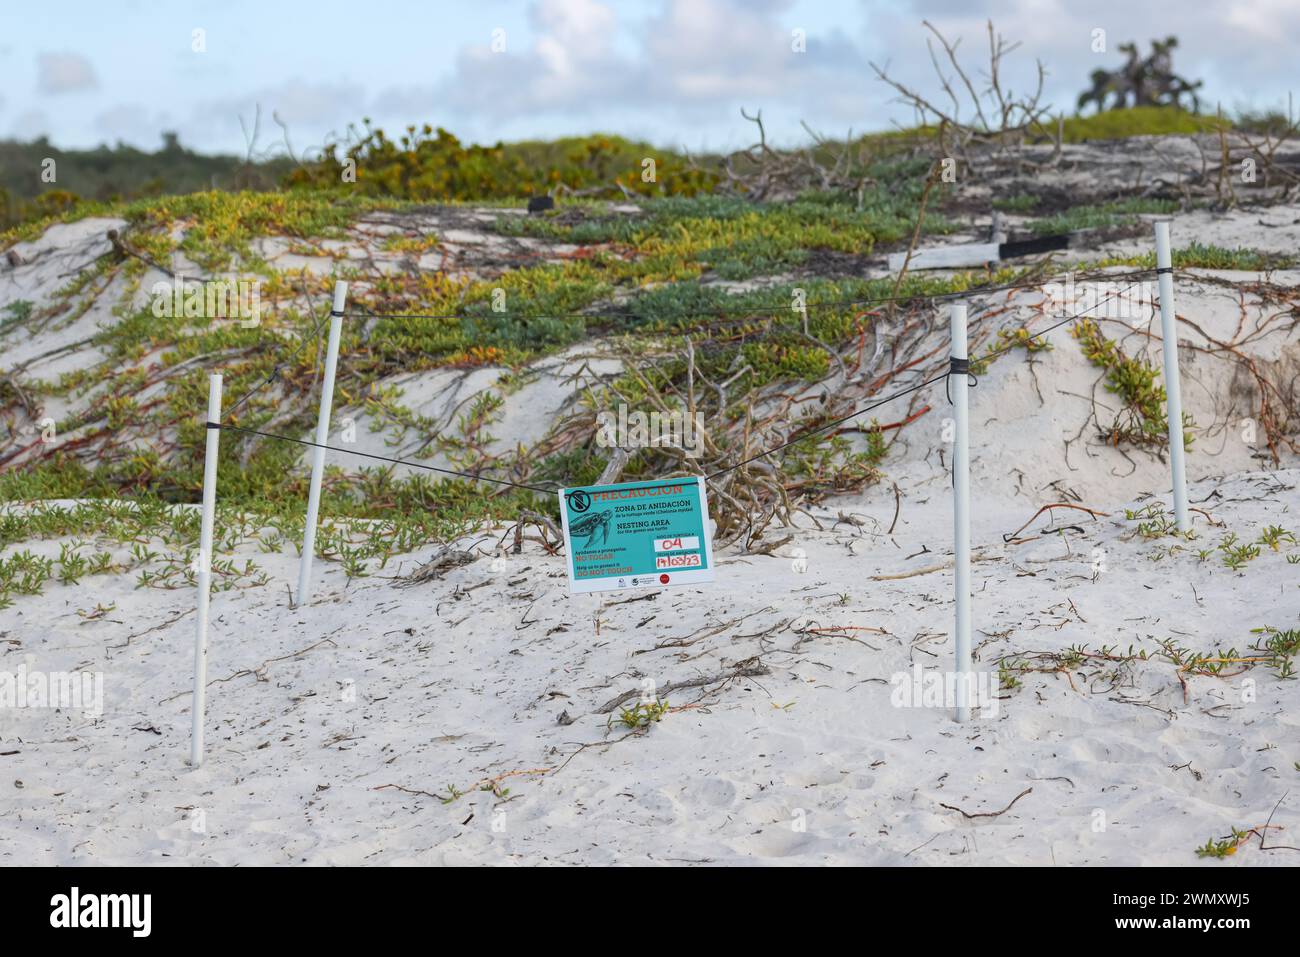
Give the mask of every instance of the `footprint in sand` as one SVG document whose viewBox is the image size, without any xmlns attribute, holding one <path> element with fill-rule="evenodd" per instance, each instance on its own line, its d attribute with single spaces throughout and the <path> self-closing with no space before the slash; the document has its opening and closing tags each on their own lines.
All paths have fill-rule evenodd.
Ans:
<svg viewBox="0 0 1300 957">
<path fill-rule="evenodd" d="M 736 802 L 737 790 L 734 784 L 726 780 L 715 778 L 708 778 L 694 782 L 683 791 L 681 797 L 681 802 L 685 804 L 701 804 L 713 807 L 719 807 L 730 806 Z"/>
</svg>

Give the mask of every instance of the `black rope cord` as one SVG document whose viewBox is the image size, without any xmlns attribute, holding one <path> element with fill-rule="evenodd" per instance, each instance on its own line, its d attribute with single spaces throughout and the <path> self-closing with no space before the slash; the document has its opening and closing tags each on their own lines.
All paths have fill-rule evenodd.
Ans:
<svg viewBox="0 0 1300 957">
<path fill-rule="evenodd" d="M 303 446 L 345 453 L 370 459 L 392 463 L 494 484 L 549 494 L 558 491 L 558 487 L 549 488 L 523 483 L 518 483 L 434 466 L 423 463 L 384 456 L 292 437 L 229 424 L 214 423 L 209 421 L 205 424 L 208 429 L 227 430 L 295 443 Z"/>
<path fill-rule="evenodd" d="M 868 305 L 874 303 L 932 301 L 1021 289 L 1042 288 L 1046 283 L 1042 280 L 1032 283 L 1016 283 L 999 286 L 972 287 L 961 292 L 943 293 L 815 303 L 805 305 L 805 309 L 814 309 Z M 380 314 L 339 311 L 330 309 L 330 317 L 375 319 L 380 318 L 403 319 L 462 319 L 485 318 L 489 316 L 457 313 L 438 314 Z M 289 358 L 277 364 L 265 379 L 251 388 L 232 405 L 226 414 L 233 414 L 254 394 L 278 378 L 285 366 L 298 357 L 311 339 L 304 338 Z M 613 313 L 588 313 L 554 314 L 547 316 L 515 316 L 505 313 L 493 315 L 503 318 L 637 318 L 641 314 L 629 312 Z M 783 305 L 770 308 L 722 309 L 684 312 L 675 318 L 696 315 L 710 316 L 743 315 L 786 308 Z M 1152 270 L 1136 270 L 1105 277 L 1111 281 L 1149 274 Z M 315 340 L 319 340 L 322 321 L 317 321 L 314 331 Z"/>
<path fill-rule="evenodd" d="M 1011 283 L 995 286 L 973 286 L 961 291 L 942 293 L 921 293 L 904 296 L 887 296 L 808 303 L 795 311 L 799 312 L 819 309 L 846 308 L 885 303 L 906 303 L 926 301 L 940 301 L 1006 291 L 1041 288 L 1047 283 L 1041 279 L 1033 282 Z M 500 318 L 531 319 L 545 318 L 560 319 L 622 318 L 629 319 L 642 318 L 643 314 L 630 311 L 571 313 L 551 313 L 532 315 L 520 315 L 508 312 L 420 314 L 349 312 L 340 313 L 346 318 L 363 319 L 409 319 L 451 320 Z M 789 307 L 789 303 L 743 307 L 687 310 L 669 318 L 684 318 L 690 316 L 709 316 L 718 317 L 766 312 L 783 311 Z M 1149 274 L 1152 270 L 1136 270 L 1125 273 L 1102 275 L 1111 280 L 1119 280 Z"/>
<path fill-rule="evenodd" d="M 711 481 L 721 475 L 815 435 L 822 433 L 890 401 L 916 391 L 942 379 L 946 381 L 953 372 L 951 365 L 954 360 L 950 359 L 950 369 L 922 382 L 892 394 L 850 414 L 735 464 L 706 476 L 706 480 Z M 1125 293 L 1137 284 L 1131 283 L 1125 289 L 1111 294 L 1089 308 L 1064 319 L 1029 337 L 1035 339 L 1080 318 L 1100 305 Z M 1001 350 L 992 353 L 987 357 L 988 361 L 1007 351 L 1017 344 L 1013 344 Z M 966 369 L 958 371 L 975 378 L 969 371 L 969 360 Z"/>
<path fill-rule="evenodd" d="M 979 380 L 970 370 L 969 359 L 950 358 L 948 370 L 874 401 L 864 407 L 724 468 L 703 476 L 709 483 L 723 475 L 810 438 L 819 435 L 872 410 L 942 380 L 947 381 L 951 375 L 968 375 L 973 387 Z M 208 421 L 205 425 L 207 429 L 228 430 L 361 457 L 467 479 L 547 494 L 560 491 L 559 485 L 551 488 L 488 477 L 451 469 L 441 468 L 423 463 L 354 450 L 239 426 Z M 1126 293 L 1135 286 L 1135 281 L 1123 289 L 1107 296 L 1099 302 L 1028 337 L 1031 341 L 1075 321 L 1102 304 Z M 983 361 L 990 361 L 1022 343 L 1017 342 L 990 353 Z M 661 487 L 671 479 L 644 487 Z M 685 476 L 679 481 L 689 481 L 697 476 Z M 332 310 L 330 316 L 346 315 Z M 273 378 L 281 366 L 277 365 Z"/>
</svg>

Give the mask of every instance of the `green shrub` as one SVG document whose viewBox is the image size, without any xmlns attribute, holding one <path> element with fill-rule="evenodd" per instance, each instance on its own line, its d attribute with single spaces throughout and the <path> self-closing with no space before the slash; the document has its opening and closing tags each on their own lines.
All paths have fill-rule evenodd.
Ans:
<svg viewBox="0 0 1300 957">
<path fill-rule="evenodd" d="M 399 140 L 390 139 L 381 128 L 371 127 L 367 120 L 362 138 L 349 146 L 331 142 L 316 162 L 296 168 L 284 180 L 290 188 L 347 189 L 351 173 L 355 170 L 355 188 L 365 195 L 425 201 L 513 199 L 550 192 L 561 186 L 575 191 L 607 186 L 614 195 L 622 190 L 643 195 L 691 195 L 712 190 L 718 174 L 691 168 L 677 155 L 613 136 L 596 136 L 553 143 L 466 145 L 444 128 L 409 126 Z M 647 181 L 647 159 L 654 161 L 654 181 Z"/>
</svg>

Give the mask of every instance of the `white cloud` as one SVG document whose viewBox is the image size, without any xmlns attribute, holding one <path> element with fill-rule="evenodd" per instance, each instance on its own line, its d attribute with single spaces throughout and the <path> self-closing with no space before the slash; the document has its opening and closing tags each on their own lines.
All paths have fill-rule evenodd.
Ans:
<svg viewBox="0 0 1300 957">
<path fill-rule="evenodd" d="M 620 27 L 613 9 L 597 0 L 538 0 L 528 14 L 533 31 L 531 42 L 517 50 L 518 38 L 507 34 L 505 50 L 494 51 L 488 42 L 461 48 L 451 79 L 428 90 L 385 90 L 375 101 L 383 107 L 420 105 L 499 117 L 590 107 L 592 99 L 624 98 L 635 94 L 634 75 L 641 67 L 620 57 L 615 43 Z"/>
<path fill-rule="evenodd" d="M 653 71 L 673 93 L 690 100 L 723 100 L 738 96 L 750 98 L 772 96 L 781 90 L 796 57 L 809 55 L 792 52 L 788 32 L 772 18 L 770 10 L 748 8 L 725 0 L 670 0 L 662 16 L 649 23 L 644 45 Z"/>
<path fill-rule="evenodd" d="M 37 55 L 37 88 L 40 92 L 54 95 L 94 89 L 99 85 L 93 68 L 88 59 L 78 54 L 69 52 L 44 52 Z"/>
<path fill-rule="evenodd" d="M 437 86 L 387 89 L 374 100 L 374 114 L 396 111 L 446 125 L 458 125 L 444 118 L 448 111 L 496 125 L 522 123 L 540 116 L 558 118 L 587 117 L 587 131 L 614 124 L 619 131 L 638 137 L 650 129 L 674 128 L 683 119 L 698 127 L 744 128 L 738 107 L 769 107 L 769 113 L 784 113 L 791 134 L 809 105 L 815 106 L 820 121 L 864 126 L 860 92 L 866 64 L 847 35 L 808 36 L 806 53 L 792 51 L 792 25 L 783 21 L 791 5 L 783 0 L 668 0 L 651 16 L 633 19 L 598 0 L 537 0 L 529 12 L 532 34 L 522 46 L 510 35 L 504 52 L 493 52 L 487 42 L 461 48 L 450 78 Z"/>
<path fill-rule="evenodd" d="M 762 109 L 770 142 L 785 144 L 807 141 L 799 121 L 829 135 L 883 128 L 913 119 L 867 66 L 872 59 L 926 94 L 939 94 L 921 21 L 927 17 L 955 41 L 978 86 L 987 63 L 986 18 L 1021 46 L 1004 65 L 1006 83 L 1019 93 L 1033 85 L 1035 58 L 1048 67 L 1047 97 L 1069 112 L 1093 69 L 1120 66 L 1119 43 L 1132 40 L 1146 53 L 1151 38 L 1179 34 L 1174 68 L 1189 79 L 1203 79 L 1206 106 L 1276 105 L 1296 75 L 1293 52 L 1300 47 L 1300 0 L 1226 0 L 1188 15 L 1181 0 L 1094 0 L 1086 5 L 1055 0 L 799 0 L 533 0 L 525 8 L 446 23 L 445 44 L 434 59 L 387 57 L 346 63 L 361 78 L 354 84 L 311 64 L 311 56 L 298 49 L 285 51 L 284 65 L 267 65 L 241 88 L 238 71 L 203 77 L 208 94 L 160 89 L 156 107 L 181 118 L 181 141 L 199 148 L 242 151 L 244 141 L 238 118 L 251 119 L 257 102 L 264 108 L 263 146 L 280 138 L 270 113 L 284 117 L 299 151 L 367 116 L 390 131 L 412 123 L 444 126 L 466 140 L 481 142 L 607 131 L 692 148 L 726 149 L 748 144 L 754 131 L 738 111 Z M 154 146 L 159 134 L 147 112 L 105 111 L 95 102 L 78 112 L 59 105 L 57 134 L 76 121 L 83 130 Z M 130 88 L 111 102 L 154 103 L 147 92 Z M 503 52 L 492 51 L 491 25 L 498 22 L 508 31 Z M 1107 30 L 1107 52 L 1092 52 L 1092 30 Z M 75 81 L 75 70 L 50 71 L 52 87 Z M 806 28 L 806 53 L 790 49 L 794 28 Z M 115 79 L 104 64 L 106 88 Z M 11 95 L 7 120 L 18 108 Z M 38 98 L 33 107 L 54 108 Z"/>
<path fill-rule="evenodd" d="M 538 49 L 551 63 L 552 68 L 560 73 L 569 72 L 576 63 L 603 59 L 611 53 L 617 26 L 617 18 L 610 7 L 595 0 L 541 0 L 530 10 L 530 19 L 539 36 Z"/>
</svg>

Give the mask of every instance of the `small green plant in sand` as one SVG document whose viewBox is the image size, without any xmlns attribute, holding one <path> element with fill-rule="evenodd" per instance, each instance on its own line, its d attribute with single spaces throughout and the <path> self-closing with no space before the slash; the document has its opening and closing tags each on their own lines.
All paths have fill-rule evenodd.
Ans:
<svg viewBox="0 0 1300 957">
<path fill-rule="evenodd" d="M 1154 502 L 1137 509 L 1125 509 L 1126 520 L 1139 522 L 1136 532 L 1144 539 L 1155 539 L 1167 536 L 1181 537 L 1190 540 L 1196 537 L 1194 532 L 1190 529 L 1185 533 L 1178 530 L 1176 521 L 1168 511 L 1159 503 Z"/>
<path fill-rule="evenodd" d="M 444 805 L 451 804 L 455 802 L 466 793 L 457 788 L 453 783 L 446 786 L 446 792 L 445 796 L 440 796 L 440 800 Z"/>
<path fill-rule="evenodd" d="M 997 334 L 996 341 L 989 344 L 984 353 L 971 358 L 970 363 L 970 372 L 977 377 L 986 374 L 994 359 L 1014 348 L 1023 348 L 1028 355 L 1051 351 L 1053 347 L 1046 339 L 1038 338 L 1025 326 L 1012 329 L 1000 329 Z"/>
<path fill-rule="evenodd" d="M 1094 365 L 1105 370 L 1106 390 L 1120 397 L 1124 407 L 1109 426 L 1103 426 L 1103 437 L 1112 445 L 1126 444 L 1159 447 L 1168 444 L 1165 388 L 1158 384 L 1159 369 L 1144 358 L 1127 356 L 1115 341 L 1105 337 L 1096 322 L 1090 319 L 1082 319 L 1071 328 L 1071 335 L 1078 340 L 1086 358 Z M 1184 415 L 1183 446 L 1191 448 L 1192 435 L 1188 428 L 1192 423 L 1188 416 Z"/>
<path fill-rule="evenodd" d="M 1016 660 L 1005 660 L 1000 662 L 998 676 L 1000 689 L 1009 691 L 1021 687 L 1023 683 L 1018 676 L 1019 670 L 1024 663 Z"/>
<path fill-rule="evenodd" d="M 1291 532 L 1279 526 L 1267 526 L 1254 542 L 1242 542 L 1236 532 L 1226 532 L 1215 547 L 1198 549 L 1194 553 L 1202 564 L 1218 554 L 1223 565 L 1234 571 L 1240 571 L 1262 554 L 1262 546 L 1267 546 L 1275 552 L 1280 552 L 1283 543 L 1295 543 L 1295 538 Z M 1167 536 L 1182 537 L 1190 541 L 1197 537 L 1191 529 L 1186 533 L 1179 532 L 1171 515 L 1159 503 L 1152 503 L 1137 509 L 1125 509 L 1127 520 L 1139 522 L 1136 532 L 1145 539 L 1155 539 Z M 1300 557 L 1288 553 L 1287 562 L 1293 564 L 1300 563 Z"/>
<path fill-rule="evenodd" d="M 1269 830 L 1279 831 L 1284 829 L 1281 825 L 1271 824 L 1271 814 L 1269 821 L 1259 826 L 1243 829 L 1232 827 L 1230 834 L 1224 837 L 1208 839 L 1205 845 L 1194 850 L 1198 857 L 1222 860 L 1235 855 L 1239 849 L 1246 846 L 1249 839 L 1254 838 L 1258 839 L 1260 850 L 1267 850 L 1284 847 L 1284 845 L 1267 845 L 1264 840 Z M 1297 763 L 1297 770 L 1300 770 L 1300 763 Z"/>
<path fill-rule="evenodd" d="M 639 702 L 630 708 L 621 708 L 618 719 L 626 728 L 634 730 L 647 727 L 652 724 L 659 722 L 669 709 L 667 698 L 653 702 Z M 612 726 L 613 720 L 611 716 L 606 726 Z"/>
<path fill-rule="evenodd" d="M 33 595 L 40 593 L 46 581 L 50 579 L 54 572 L 54 560 L 36 554 L 25 549 L 14 553 L 6 558 L 0 558 L 0 607 L 6 607 L 11 603 L 10 596 L 14 594 Z"/>
<path fill-rule="evenodd" d="M 1247 563 L 1260 556 L 1260 549 L 1257 544 L 1245 543 L 1240 542 L 1236 533 L 1229 532 L 1223 538 L 1217 547 L 1224 565 L 1235 571 L 1241 570 Z"/>
<path fill-rule="evenodd" d="M 1253 832 L 1240 830 L 1234 827 L 1229 837 L 1217 839 L 1213 838 L 1207 840 L 1206 844 L 1196 849 L 1197 857 L 1221 859 L 1234 855 L 1238 849 Z"/>
<path fill-rule="evenodd" d="M 998 660 L 1000 688 L 1010 691 L 1022 687 L 1022 677 L 1028 674 L 1057 674 L 1065 676 L 1076 691 L 1075 676 L 1084 673 L 1091 688 L 1109 691 L 1119 684 L 1132 683 L 1135 668 L 1144 663 L 1155 663 L 1173 666 L 1185 700 L 1191 698 L 1187 678 L 1194 676 L 1230 679 L 1256 668 L 1269 668 L 1281 681 L 1295 678 L 1294 658 L 1300 653 L 1300 629 L 1280 629 L 1270 625 L 1251 630 L 1257 637 L 1248 649 L 1215 647 L 1211 652 L 1199 652 L 1181 645 L 1172 638 L 1157 641 L 1158 650 L 1151 652 L 1131 645 L 1125 650 L 1114 644 L 1093 649 L 1087 644 L 1071 646 L 1065 650 L 1007 654 Z"/>
<path fill-rule="evenodd" d="M 135 586 L 171 590 L 194 585 L 198 512 L 143 496 L 134 500 L 93 499 L 73 504 L 38 502 L 11 506 L 0 512 L 0 548 L 19 542 L 59 539 L 59 556 L 47 558 L 25 548 L 0 558 L 0 608 L 11 606 L 16 595 L 38 595 L 51 579 L 71 586 L 88 577 L 116 572 L 133 572 Z M 394 555 L 408 554 L 429 543 L 445 541 L 468 526 L 449 514 L 437 517 L 422 509 L 394 510 L 386 521 L 339 515 L 323 519 L 317 538 L 317 556 L 340 564 L 350 579 L 373 575 L 374 563 L 382 569 Z M 280 553 L 302 539 L 302 504 L 289 496 L 278 505 L 264 499 L 255 510 L 219 502 L 216 526 L 218 533 L 211 569 L 216 590 L 259 587 L 270 580 L 254 561 L 234 555 L 239 548 L 256 547 L 261 553 Z M 384 502 L 385 484 L 371 486 Z M 92 539 L 100 547 L 86 547 Z"/>
<path fill-rule="evenodd" d="M 1296 676 L 1292 660 L 1300 651 L 1300 629 L 1281 629 L 1271 626 L 1265 626 L 1258 629 L 1254 629 L 1252 633 L 1264 636 L 1256 641 L 1255 649 L 1264 654 L 1271 656 L 1270 663 L 1280 678 L 1291 679 Z"/>
<path fill-rule="evenodd" d="M 1280 526 L 1270 525 L 1261 532 L 1256 544 L 1269 546 L 1275 552 L 1280 551 L 1280 546 L 1284 542 L 1294 545 L 1297 541 L 1294 534 Z"/>
</svg>

